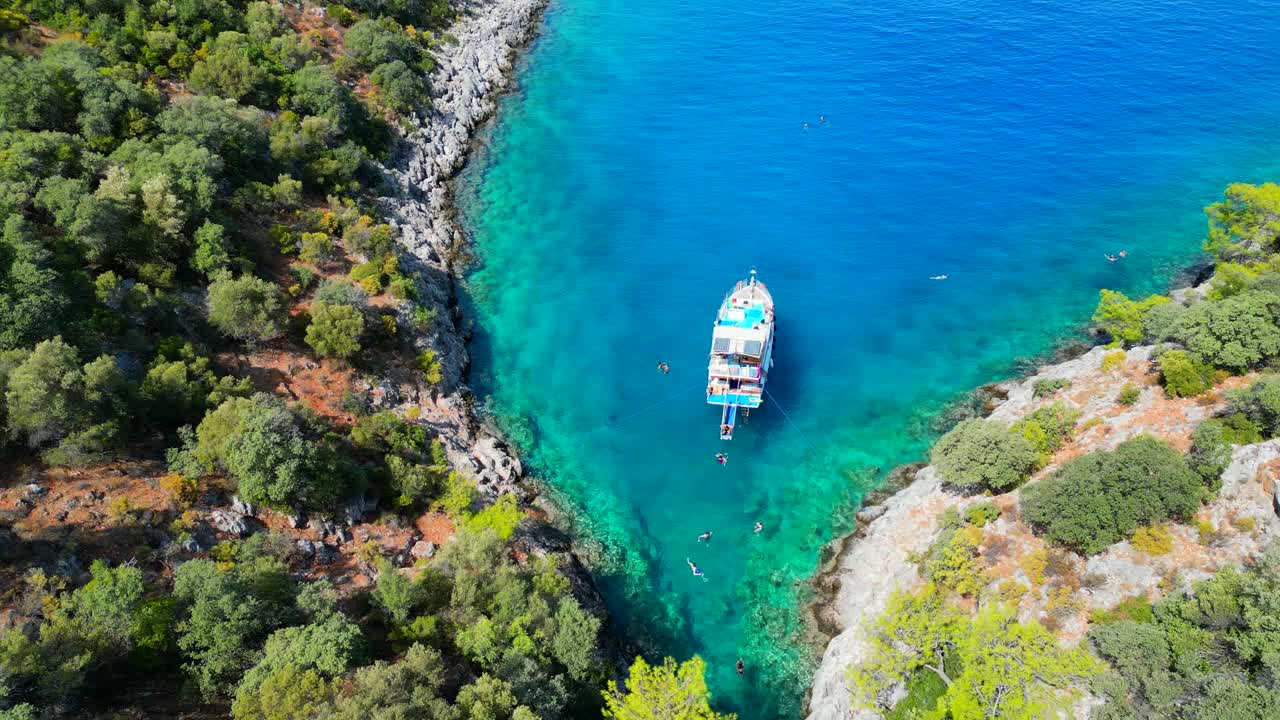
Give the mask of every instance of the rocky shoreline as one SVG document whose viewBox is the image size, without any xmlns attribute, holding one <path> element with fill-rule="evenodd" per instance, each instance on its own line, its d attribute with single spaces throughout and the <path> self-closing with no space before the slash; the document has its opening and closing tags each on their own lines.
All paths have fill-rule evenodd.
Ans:
<svg viewBox="0 0 1280 720">
<path fill-rule="evenodd" d="M 917 465 L 899 468 L 891 485 L 872 494 L 858 513 L 855 532 L 833 541 L 813 584 L 822 597 L 811 609 L 814 624 L 830 638 L 813 681 L 808 702 L 809 720 L 871 720 L 879 715 L 853 707 L 845 679 L 846 669 L 866 658 L 865 629 L 897 591 L 910 591 L 923 585 L 915 559 L 926 552 L 937 535 L 941 516 L 949 506 L 960 509 L 988 498 L 966 496 L 945 485 L 933 467 Z M 1117 543 L 1103 553 L 1076 561 L 1075 573 L 1094 582 L 1077 590 L 1085 607 L 1060 621 L 1058 631 L 1064 642 L 1078 642 L 1086 630 L 1087 609 L 1109 609 L 1128 596 L 1159 593 L 1162 579 L 1177 571 L 1183 585 L 1210 576 L 1217 568 L 1255 558 L 1280 531 L 1275 495 L 1280 471 L 1280 440 L 1236 447 L 1218 495 L 1197 517 L 1218 530 L 1208 546 L 1190 526 L 1173 526 L 1174 552 L 1156 559 L 1138 552 L 1127 542 Z M 1152 433 L 1183 451 L 1193 428 L 1225 405 L 1221 392 L 1200 398 L 1169 399 L 1155 382 L 1151 345 L 1128 349 L 1119 369 L 1106 370 L 1102 361 L 1108 350 L 1098 346 L 1081 356 L 1039 368 L 1034 375 L 989 386 L 989 418 L 1011 424 L 1046 403 L 1061 401 L 1081 412 L 1076 439 L 1028 482 L 1035 482 L 1078 454 L 1111 448 L 1139 434 Z M 1003 558 L 993 570 L 1019 580 L 1016 557 L 1045 545 L 1017 520 L 1018 490 L 993 498 L 1006 515 L 992 525 L 988 534 L 999 537 Z M 1045 611 L 1045 604 L 1031 594 L 1018 606 L 1021 619 L 1036 618 Z M 1036 381 L 1069 381 L 1068 389 L 1053 397 L 1036 397 Z M 1125 381 L 1142 387 L 1138 401 L 1123 406 L 1114 398 Z M 1191 304 L 1203 296 L 1203 285 L 1171 293 L 1176 301 Z M 1088 717 L 1090 697 L 1073 707 L 1075 717 Z M 1248 376 L 1225 382 L 1222 390 L 1247 384 Z M 1248 531 L 1231 529 L 1241 517 L 1247 519 Z"/>
<path fill-rule="evenodd" d="M 474 480 L 486 502 L 511 492 L 526 506 L 536 506 L 544 516 L 554 512 L 525 473 L 517 454 L 495 429 L 481 422 L 468 381 L 470 362 L 468 350 L 469 324 L 459 304 L 462 263 L 469 242 L 455 206 L 454 181 L 478 146 L 478 136 L 495 115 L 501 98 L 512 89 L 520 54 L 537 38 L 549 0 L 464 0 L 456 5 L 460 16 L 432 52 L 437 65 L 430 77 L 432 107 L 414 114 L 413 127 L 402 136 L 395 158 L 383 169 L 396 192 L 380 200 L 398 231 L 400 244 L 406 252 L 403 267 L 416 275 L 418 302 L 427 307 L 440 309 L 428 329 L 414 341 L 420 350 L 433 350 L 441 365 L 442 379 L 430 393 L 417 398 L 423 423 L 444 443 L 451 465 Z M 606 615 L 604 603 L 587 568 L 567 535 L 546 522 L 535 522 L 522 532 L 517 545 L 521 550 L 558 556 L 583 605 L 600 616 Z"/>
</svg>

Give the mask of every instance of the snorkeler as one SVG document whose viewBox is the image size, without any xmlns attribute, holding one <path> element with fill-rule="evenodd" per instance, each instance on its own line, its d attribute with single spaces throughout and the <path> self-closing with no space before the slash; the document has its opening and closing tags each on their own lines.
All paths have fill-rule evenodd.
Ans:
<svg viewBox="0 0 1280 720">
<path fill-rule="evenodd" d="M 754 527 L 754 533 L 758 534 L 762 531 L 763 527 L 761 522 L 757 521 Z"/>
<path fill-rule="evenodd" d="M 736 671 L 740 676 L 744 675 L 745 669 L 745 664 L 743 660 L 739 658 L 736 664 Z"/>
<path fill-rule="evenodd" d="M 698 536 L 698 541 L 701 542 L 705 541 L 709 542 L 712 536 L 712 531 L 708 531 Z"/>
<path fill-rule="evenodd" d="M 686 561 L 690 567 L 692 572 L 693 576 L 703 578 L 704 580 L 706 579 L 702 571 L 688 558 L 686 558 Z"/>
<path fill-rule="evenodd" d="M 929 279 L 931 280 L 935 280 L 939 281 L 948 279 L 948 274 L 942 274 L 940 275 L 930 276 Z"/>
<path fill-rule="evenodd" d="M 727 464 L 727 455 L 723 453 L 716 453 L 715 457 L 718 463 L 723 466 Z"/>
</svg>

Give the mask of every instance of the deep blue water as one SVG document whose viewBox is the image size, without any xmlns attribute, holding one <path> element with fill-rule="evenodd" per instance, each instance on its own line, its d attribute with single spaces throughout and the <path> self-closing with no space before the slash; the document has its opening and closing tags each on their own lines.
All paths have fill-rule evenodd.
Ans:
<svg viewBox="0 0 1280 720">
<path fill-rule="evenodd" d="M 1205 224 L 1201 211 L 1230 182 L 1275 179 L 1280 166 L 1280 67 L 1275 54 L 1280 18 L 1275 4 L 1248 0 L 1141 1 L 909 0 L 894 3 L 734 0 L 556 0 L 521 77 L 523 90 L 504 104 L 489 153 L 467 171 L 462 195 L 480 261 L 468 284 L 481 330 L 474 349 L 480 390 L 600 553 L 608 593 L 620 628 L 657 655 L 704 656 L 717 705 L 749 719 L 797 715 L 813 658 L 801 635 L 800 608 L 822 544 L 849 526 L 851 511 L 876 471 L 919 458 L 929 442 L 922 420 L 958 393 L 1008 373 L 1017 358 L 1041 353 L 1087 318 L 1102 286 L 1136 292 L 1163 289 L 1173 272 L 1196 259 Z M 779 321 L 777 363 L 768 388 L 779 403 L 758 411 L 730 444 L 717 440 L 717 414 L 702 397 L 712 315 L 724 293 L 754 265 L 775 296 Z M 707 581 L 690 576 L 686 557 L 705 569 Z M 732 671 L 738 656 L 749 666 L 744 680 Z M 712 455 L 727 448 L 731 461 L 722 469 Z M 1116 264 L 1103 257 L 1123 248 L 1131 254 Z M 673 366 L 669 377 L 654 372 L 660 358 Z"/>
</svg>

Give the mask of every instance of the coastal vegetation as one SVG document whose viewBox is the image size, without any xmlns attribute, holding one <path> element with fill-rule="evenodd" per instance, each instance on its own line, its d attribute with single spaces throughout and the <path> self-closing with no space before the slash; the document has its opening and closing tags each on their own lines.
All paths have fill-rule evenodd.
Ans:
<svg viewBox="0 0 1280 720">
<path fill-rule="evenodd" d="M 615 685 L 598 612 L 585 606 L 558 557 L 530 546 L 527 513 L 512 493 L 486 498 L 452 463 L 417 401 L 402 401 L 396 387 L 439 386 L 451 358 L 422 341 L 443 309 L 424 300 L 376 200 L 397 128 L 430 105 L 428 70 L 455 12 L 445 0 L 361 0 L 346 6 L 231 0 L 125 3 L 42 0 L 4 4 L 0 18 L 0 455 L 29 479 L 57 469 L 87 481 L 46 529 L 52 540 L 8 532 L 51 489 L 33 481 L 4 523 L 5 630 L 0 634 L 0 716 L 9 720 L 130 713 L 172 717 L 194 711 L 244 720 L 414 718 L 445 720 L 532 720 L 591 716 L 713 718 L 701 659 L 653 666 L 637 661 L 627 682 Z M 439 541 L 396 550 L 348 530 L 380 500 L 379 532 L 393 533 L 428 518 Z M 68 540 L 59 524 L 82 503 L 103 503 L 87 546 Z M 99 478 L 148 474 L 155 467 L 156 503 Z M 321 378 L 307 385 L 290 377 L 303 368 Z"/>
<path fill-rule="evenodd" d="M 1108 427 L 1108 410 L 1091 408 L 1089 421 L 1079 424 L 1081 402 L 1057 394 L 1072 384 L 1057 371 L 1021 386 L 1030 397 L 1012 418 L 965 420 L 936 442 L 930 458 L 942 487 L 965 494 L 1011 495 L 1017 511 L 1004 499 L 971 502 L 937 513 L 929 550 L 910 556 L 919 564 L 917 589 L 901 589 L 865 631 L 866 659 L 847 670 L 854 703 L 892 718 L 1041 717 L 1088 692 L 1102 703 L 1090 712 L 1093 718 L 1249 718 L 1280 715 L 1280 696 L 1275 693 L 1270 623 L 1280 571 L 1280 549 L 1241 550 L 1210 566 L 1216 573 L 1193 586 L 1180 582 L 1177 570 L 1191 547 L 1224 548 L 1234 533 L 1240 548 L 1256 543 L 1265 520 L 1239 501 L 1217 502 L 1237 448 L 1280 436 L 1280 378 L 1272 374 L 1280 357 L 1280 193 L 1280 187 L 1231 185 L 1224 201 L 1207 207 L 1210 231 L 1204 246 L 1217 260 L 1214 276 L 1198 289 L 1137 299 L 1104 289 L 1093 318 L 1111 349 L 1096 356 L 1098 379 L 1077 394 L 1097 393 L 1106 377 L 1115 409 L 1188 401 L 1211 410 L 1189 415 L 1172 442 L 1134 428 L 1165 433 L 1159 425 L 1134 416 Z M 1166 576 L 1143 592 L 1089 610 L 1089 598 L 1116 597 L 1104 588 L 1132 564 L 1158 564 Z M 1129 430 L 1120 440 L 1079 452 L 1083 437 L 1105 437 L 1120 426 Z M 1135 384 L 1144 369 L 1163 389 L 1164 398 L 1154 397 Z M 1074 650 L 1054 636 L 1068 630 L 1087 641 Z M 987 649 L 1002 660 L 998 668 L 981 659 Z M 981 635 L 994 624 L 1000 632 Z"/>
</svg>

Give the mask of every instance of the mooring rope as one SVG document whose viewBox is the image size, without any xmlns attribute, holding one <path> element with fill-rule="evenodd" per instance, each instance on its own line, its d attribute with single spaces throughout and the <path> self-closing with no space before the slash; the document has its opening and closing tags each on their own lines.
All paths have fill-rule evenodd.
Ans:
<svg viewBox="0 0 1280 720">
<path fill-rule="evenodd" d="M 785 418 L 815 453 L 819 453 L 818 448 L 811 442 L 807 436 L 793 420 L 772 394 L 762 387 L 762 392 L 772 401 L 775 406 L 782 414 Z"/>
</svg>

